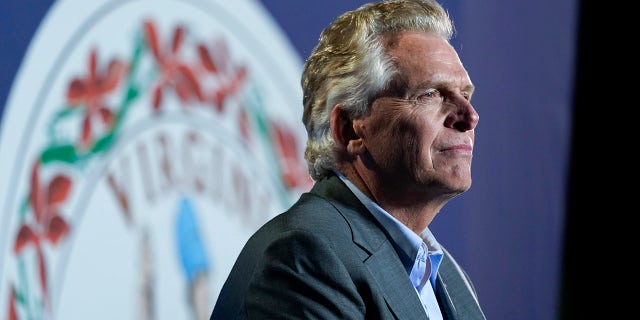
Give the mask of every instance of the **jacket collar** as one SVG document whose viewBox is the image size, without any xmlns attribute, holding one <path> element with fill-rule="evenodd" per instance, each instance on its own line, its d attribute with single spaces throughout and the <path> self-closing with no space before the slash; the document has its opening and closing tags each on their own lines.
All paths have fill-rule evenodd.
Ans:
<svg viewBox="0 0 640 320">
<path fill-rule="evenodd" d="M 329 200 L 342 215 L 350 226 L 354 243 L 362 249 L 362 259 L 363 263 L 377 283 L 379 292 L 382 292 L 389 307 L 398 319 L 414 319 L 425 318 L 426 314 L 420 301 L 391 241 L 382 227 L 373 216 L 337 176 L 331 176 L 316 183 L 310 192 Z"/>
<path fill-rule="evenodd" d="M 445 318 L 450 319 L 487 320 L 486 319 L 479 305 L 475 289 L 466 273 L 460 267 L 447 250 L 443 248 L 444 255 L 438 273 L 437 281 L 438 285 L 438 290 L 437 295 L 441 305 L 442 312 L 446 313 Z"/>
</svg>

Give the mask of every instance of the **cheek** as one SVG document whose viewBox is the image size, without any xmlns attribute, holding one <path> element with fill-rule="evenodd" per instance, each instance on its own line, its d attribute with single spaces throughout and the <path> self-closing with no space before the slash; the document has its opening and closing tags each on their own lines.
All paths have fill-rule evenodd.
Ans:
<svg viewBox="0 0 640 320">
<path fill-rule="evenodd" d="M 435 138 L 437 133 L 431 120 L 423 115 L 414 114 L 397 123 L 397 131 L 396 133 L 400 140 L 406 153 L 406 156 L 411 163 L 416 164 L 422 163 L 431 159 L 431 147 Z"/>
<path fill-rule="evenodd" d="M 377 154 L 378 159 L 386 159 L 385 162 L 395 162 L 395 166 L 400 165 L 407 167 L 419 166 L 425 163 L 431 163 L 431 147 L 437 133 L 435 127 L 434 121 L 429 114 L 422 112 L 409 112 L 405 109 L 400 109 L 388 108 L 378 112 L 377 114 L 369 119 L 367 133 L 369 140 L 377 147 L 385 150 L 381 154 Z"/>
<path fill-rule="evenodd" d="M 366 142 L 368 150 L 374 160 L 379 166 L 387 168 L 400 165 L 402 155 L 406 149 L 408 143 L 411 144 L 413 140 L 410 133 L 404 132 L 405 126 L 397 114 L 385 112 L 370 118 L 366 121 L 364 133 L 364 138 Z"/>
</svg>

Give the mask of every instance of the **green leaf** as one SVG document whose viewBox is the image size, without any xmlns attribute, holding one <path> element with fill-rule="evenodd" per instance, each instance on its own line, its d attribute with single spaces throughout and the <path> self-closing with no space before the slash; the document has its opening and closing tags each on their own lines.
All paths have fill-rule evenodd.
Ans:
<svg viewBox="0 0 640 320">
<path fill-rule="evenodd" d="M 69 163 L 73 163 L 78 160 L 78 155 L 75 146 L 68 144 L 62 145 L 54 145 L 47 148 L 43 151 L 41 155 L 41 159 L 43 163 L 49 163 L 55 161 L 60 161 Z"/>
<path fill-rule="evenodd" d="M 94 153 L 98 153 L 109 149 L 115 140 L 115 137 L 113 133 L 110 133 L 105 135 L 98 140 L 96 142 L 92 150 Z"/>
</svg>

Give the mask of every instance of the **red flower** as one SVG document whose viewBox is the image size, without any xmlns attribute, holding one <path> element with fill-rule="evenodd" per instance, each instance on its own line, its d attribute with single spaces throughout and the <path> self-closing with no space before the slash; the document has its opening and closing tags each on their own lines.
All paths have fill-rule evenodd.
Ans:
<svg viewBox="0 0 640 320">
<path fill-rule="evenodd" d="M 225 42 L 221 40 L 215 41 L 211 50 L 203 44 L 198 45 L 198 52 L 203 68 L 212 74 L 216 74 L 218 85 L 214 91 L 204 99 L 213 104 L 217 111 L 221 112 L 224 108 L 224 104 L 227 98 L 238 93 L 245 83 L 248 76 L 248 71 L 246 66 L 241 66 L 237 67 L 232 65 L 228 50 Z"/>
<path fill-rule="evenodd" d="M 72 79 L 67 92 L 67 98 L 73 108 L 80 105 L 86 108 L 82 125 L 81 146 L 84 148 L 90 147 L 93 143 L 92 133 L 95 128 L 95 121 L 99 119 L 107 130 L 111 130 L 114 122 L 114 116 L 111 110 L 104 103 L 105 97 L 116 89 L 119 83 L 124 77 L 127 71 L 124 63 L 116 59 L 110 61 L 105 71 L 101 72 L 97 68 L 97 54 L 95 49 L 90 51 L 88 66 L 88 73 L 85 77 Z"/>
<path fill-rule="evenodd" d="M 288 188 L 304 187 L 308 187 L 312 182 L 304 162 L 300 159 L 296 135 L 283 125 L 276 123 L 271 123 L 271 136 L 272 142 L 280 163 L 281 177 Z"/>
<path fill-rule="evenodd" d="M 170 49 L 161 47 L 157 29 L 152 21 L 144 21 L 144 28 L 148 44 L 157 63 L 160 69 L 161 74 L 153 92 L 153 109 L 158 110 L 162 101 L 162 93 L 165 88 L 173 88 L 181 101 L 185 103 L 193 99 L 202 100 L 202 94 L 200 86 L 194 74 L 187 64 L 181 60 L 179 52 L 184 34 L 184 29 L 181 25 L 175 28 Z"/>
<path fill-rule="evenodd" d="M 11 291 L 9 303 L 9 311 L 8 320 L 18 320 L 16 308 L 16 301 L 17 297 L 16 296 L 15 290 L 12 286 Z"/>
<path fill-rule="evenodd" d="M 70 228 L 64 218 L 60 215 L 59 210 L 60 205 L 65 202 L 69 194 L 71 187 L 71 180 L 66 176 L 59 174 L 54 176 L 47 185 L 41 185 L 38 169 L 40 162 L 36 162 L 33 167 L 31 177 L 31 188 L 29 200 L 35 218 L 35 222 L 30 224 L 25 223 L 20 226 L 14 247 L 14 251 L 17 255 L 28 246 L 33 246 L 37 254 L 39 266 L 40 285 L 46 302 L 48 295 L 46 269 L 45 261 L 42 249 L 42 242 L 45 241 L 55 245 L 68 234 Z"/>
</svg>

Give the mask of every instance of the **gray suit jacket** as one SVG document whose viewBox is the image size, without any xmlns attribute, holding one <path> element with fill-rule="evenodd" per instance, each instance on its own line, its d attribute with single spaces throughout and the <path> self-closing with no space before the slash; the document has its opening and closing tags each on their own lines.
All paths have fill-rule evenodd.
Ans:
<svg viewBox="0 0 640 320">
<path fill-rule="evenodd" d="M 249 319 L 426 319 L 426 314 L 392 241 L 375 219 L 338 177 L 333 176 L 317 182 L 310 192 L 306 193 L 288 210 L 272 219 L 258 230 L 248 241 L 241 252 L 218 297 L 211 316 L 211 320 Z M 446 320 L 481 320 L 485 318 L 477 302 L 475 290 L 466 274 L 445 249 L 438 275 L 438 288 L 437 295 Z"/>
</svg>

